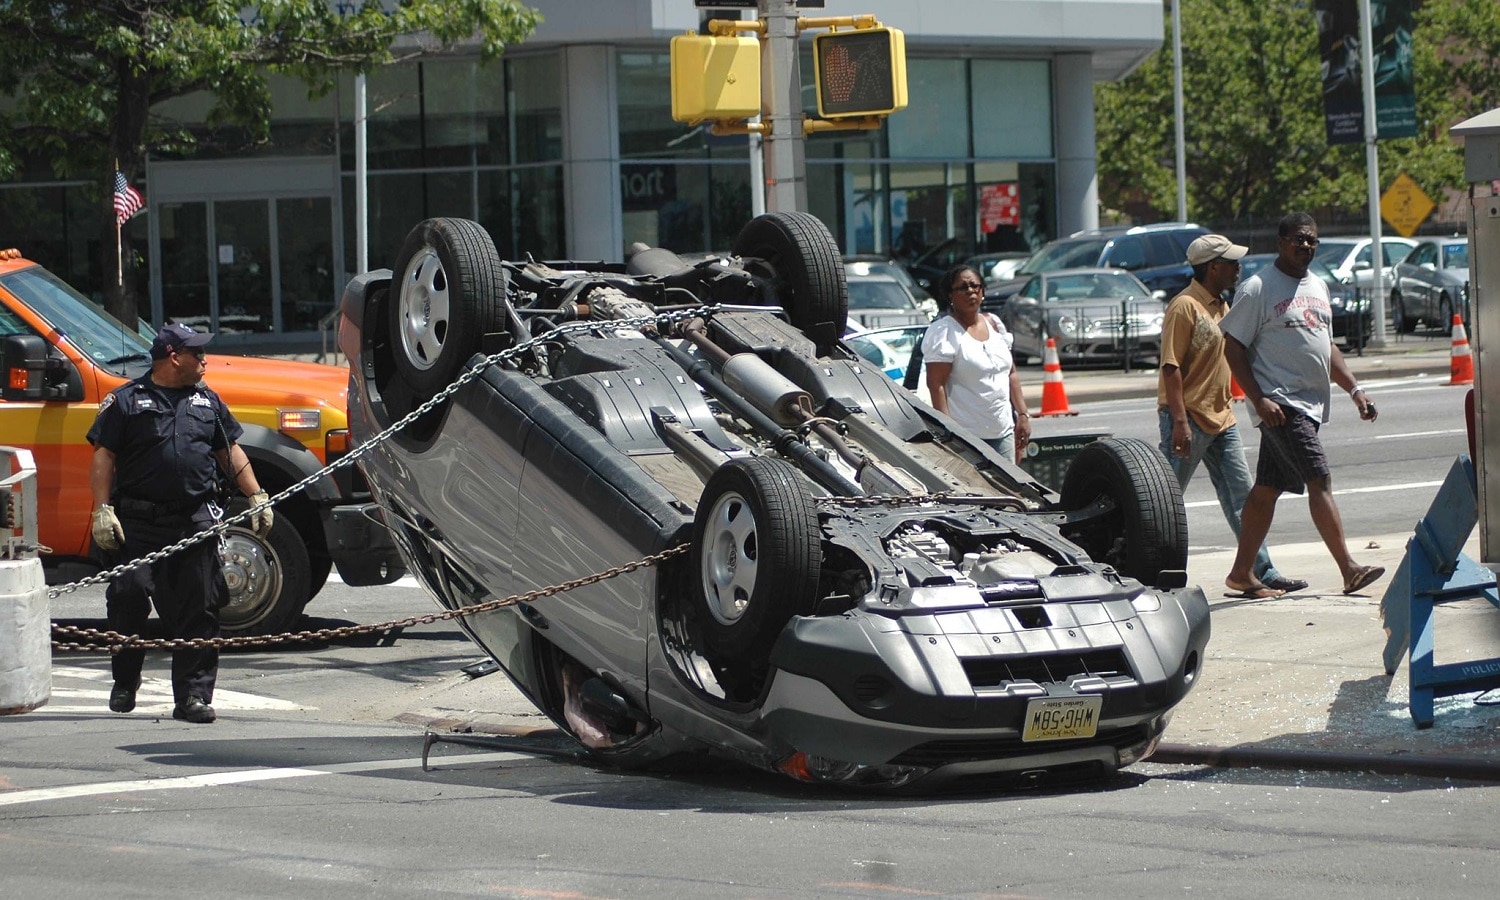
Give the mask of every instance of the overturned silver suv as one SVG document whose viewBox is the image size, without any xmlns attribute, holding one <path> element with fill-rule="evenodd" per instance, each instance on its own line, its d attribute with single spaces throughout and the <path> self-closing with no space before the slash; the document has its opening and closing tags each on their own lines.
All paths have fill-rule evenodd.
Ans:
<svg viewBox="0 0 1500 900">
<path fill-rule="evenodd" d="M 677 547 L 690 548 L 627 574 L 460 619 L 467 632 L 550 718 L 606 762 L 632 768 L 707 753 L 808 780 L 894 788 L 1108 775 L 1151 754 L 1175 706 L 1197 681 L 1210 628 L 1205 595 L 1186 584 L 1186 517 L 1178 485 L 1157 450 L 1138 440 L 1101 440 L 1078 454 L 1057 493 L 912 396 L 842 343 L 848 300 L 839 250 L 819 219 L 796 212 L 756 217 L 741 231 L 730 256 L 689 264 L 668 250 L 637 245 L 624 264 L 500 260 L 488 233 L 471 221 L 432 218 L 413 229 L 392 268 L 356 277 L 344 294 L 341 346 L 351 361 L 350 430 L 362 446 L 405 417 L 412 421 L 365 451 L 360 461 L 409 567 L 445 608 L 458 609 L 564 582 Z"/>
</svg>

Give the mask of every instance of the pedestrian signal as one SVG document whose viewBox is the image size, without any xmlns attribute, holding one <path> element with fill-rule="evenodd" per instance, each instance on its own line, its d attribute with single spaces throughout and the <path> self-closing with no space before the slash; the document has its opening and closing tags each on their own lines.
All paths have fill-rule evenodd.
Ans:
<svg viewBox="0 0 1500 900">
<path fill-rule="evenodd" d="M 904 33 L 896 28 L 878 27 L 820 33 L 813 38 L 819 116 L 826 118 L 885 115 L 907 106 Z"/>
<path fill-rule="evenodd" d="M 674 36 L 670 43 L 671 90 L 672 119 L 679 122 L 694 123 L 709 119 L 745 119 L 761 113 L 761 72 L 758 40 L 754 37 L 712 36 L 691 34 Z"/>
</svg>

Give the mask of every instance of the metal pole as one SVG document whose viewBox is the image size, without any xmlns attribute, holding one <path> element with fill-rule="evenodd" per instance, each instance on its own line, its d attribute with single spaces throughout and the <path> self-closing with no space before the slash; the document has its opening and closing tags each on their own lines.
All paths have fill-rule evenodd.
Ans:
<svg viewBox="0 0 1500 900">
<path fill-rule="evenodd" d="M 356 75 L 354 90 L 355 220 L 356 263 L 357 273 L 363 273 L 369 270 L 368 214 L 367 179 L 367 82 L 365 73 L 360 73 Z"/>
<path fill-rule="evenodd" d="M 805 168 L 805 138 L 802 128 L 802 112 L 800 68 L 795 0 L 759 0 L 758 12 L 766 27 L 762 48 L 762 88 L 765 99 L 762 121 L 769 125 L 764 137 L 764 173 L 766 192 L 766 208 L 770 211 L 798 211 L 807 209 L 807 196 Z"/>
<path fill-rule="evenodd" d="M 751 132 L 748 136 L 752 214 L 752 218 L 758 217 L 766 213 L 766 193 L 763 140 L 757 132 Z M 759 122 L 759 116 L 751 118 L 750 122 Z"/>
<path fill-rule="evenodd" d="M 1183 222 L 1187 221 L 1187 206 L 1183 83 L 1182 62 L 1181 17 L 1180 9 L 1182 0 L 1172 0 L 1173 57 L 1176 177 L 1177 189 L 1177 220 Z"/>
<path fill-rule="evenodd" d="M 1383 347 L 1386 342 L 1385 307 L 1385 289 L 1383 267 L 1384 257 L 1381 230 L 1380 195 L 1378 149 L 1378 126 L 1375 101 L 1370 0 L 1360 0 L 1360 56 L 1366 153 L 1369 219 L 1372 242 L 1371 251 L 1372 278 L 1371 299 L 1374 333 L 1369 345 L 1373 347 Z"/>
</svg>

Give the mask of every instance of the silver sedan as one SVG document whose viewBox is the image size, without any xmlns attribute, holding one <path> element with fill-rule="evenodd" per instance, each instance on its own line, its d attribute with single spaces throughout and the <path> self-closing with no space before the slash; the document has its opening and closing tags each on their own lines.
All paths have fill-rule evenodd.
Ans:
<svg viewBox="0 0 1500 900">
<path fill-rule="evenodd" d="M 1126 271 L 1108 268 L 1074 268 L 1041 273 L 1032 277 L 1007 303 L 1000 314 L 1003 323 L 1013 336 L 1013 352 L 1018 363 L 1029 357 L 1041 359 L 1047 338 L 1054 338 L 1060 359 L 1109 361 L 1158 355 L 1165 306 L 1138 278 Z"/>
<path fill-rule="evenodd" d="M 1468 293 L 1469 273 L 1468 238 L 1459 236 L 1423 240 L 1395 269 L 1395 282 L 1391 297 L 1392 325 L 1397 332 L 1408 333 L 1415 329 L 1419 321 L 1448 333 L 1452 332 L 1452 319 L 1455 311 L 1468 322 Z"/>
</svg>

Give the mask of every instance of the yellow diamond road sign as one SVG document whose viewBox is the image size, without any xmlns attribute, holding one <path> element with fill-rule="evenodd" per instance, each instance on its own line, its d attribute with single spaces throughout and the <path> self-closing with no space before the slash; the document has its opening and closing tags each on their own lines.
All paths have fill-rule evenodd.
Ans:
<svg viewBox="0 0 1500 900">
<path fill-rule="evenodd" d="M 1434 203 L 1404 171 L 1394 181 L 1381 198 L 1380 207 L 1382 217 L 1401 235 L 1409 237 L 1413 234 L 1434 208 Z"/>
</svg>

